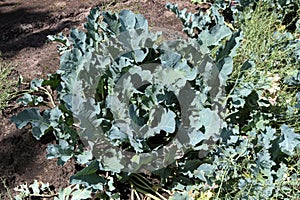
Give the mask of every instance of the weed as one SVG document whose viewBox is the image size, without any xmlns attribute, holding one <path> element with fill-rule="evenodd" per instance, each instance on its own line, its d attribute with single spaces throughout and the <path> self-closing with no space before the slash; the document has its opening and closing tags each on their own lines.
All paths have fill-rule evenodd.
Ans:
<svg viewBox="0 0 300 200">
<path fill-rule="evenodd" d="M 11 63 L 8 62 L 0 58 L 0 110 L 3 110 L 7 105 L 10 98 L 12 98 L 12 93 L 14 90 L 14 85 L 16 85 L 16 80 L 12 79 L 9 77 L 11 73 L 13 68 L 11 64 Z"/>
<path fill-rule="evenodd" d="M 241 84 L 248 83 L 255 83 L 255 87 L 260 90 L 262 97 L 268 99 L 272 105 L 270 110 L 277 116 L 281 115 L 286 116 L 287 105 L 295 105 L 297 101 L 296 96 L 297 90 L 294 88 L 283 83 L 285 77 L 289 77 L 297 71 L 297 67 L 295 59 L 291 54 L 292 54 L 293 49 L 287 45 L 293 36 L 292 34 L 286 31 L 286 28 L 278 18 L 279 11 L 271 10 L 269 5 L 265 3 L 260 3 L 254 11 L 250 8 L 245 10 L 242 17 L 244 21 L 239 22 L 244 35 L 244 39 L 241 46 L 238 51 L 238 56 L 235 57 L 234 68 L 231 81 L 235 81 L 242 73 L 244 78 Z M 245 60 L 250 60 L 254 62 L 256 66 L 246 71 L 242 71 L 242 65 Z M 295 129 L 299 133 L 300 128 L 297 122 L 288 120 L 285 117 L 280 124 L 289 122 L 288 124 Z"/>
</svg>

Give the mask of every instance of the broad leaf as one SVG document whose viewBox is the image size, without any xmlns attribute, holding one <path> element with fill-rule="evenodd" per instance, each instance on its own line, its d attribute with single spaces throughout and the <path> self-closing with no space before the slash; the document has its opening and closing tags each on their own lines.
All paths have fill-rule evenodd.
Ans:
<svg viewBox="0 0 300 200">
<path fill-rule="evenodd" d="M 49 109 L 48 111 L 44 111 L 44 113 L 42 116 L 39 111 L 39 110 L 35 108 L 30 108 L 32 109 L 27 109 L 21 112 L 17 115 L 12 117 L 11 120 L 12 122 L 16 124 L 17 128 L 21 129 L 22 128 L 26 126 L 29 122 L 32 126 L 32 132 L 34 137 L 38 140 L 42 137 L 51 126 L 51 123 L 49 119 L 50 118 L 49 113 Z"/>
<path fill-rule="evenodd" d="M 100 176 L 97 172 L 99 169 L 99 162 L 97 161 L 92 161 L 89 165 L 82 170 L 78 172 L 70 178 L 72 184 L 84 184 L 87 186 L 95 185 L 99 183 L 104 183 L 106 182 L 104 178 Z"/>
</svg>

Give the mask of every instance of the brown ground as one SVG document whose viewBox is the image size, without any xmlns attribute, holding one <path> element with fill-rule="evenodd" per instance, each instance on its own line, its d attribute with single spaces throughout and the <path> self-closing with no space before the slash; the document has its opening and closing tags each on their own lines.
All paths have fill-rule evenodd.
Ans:
<svg viewBox="0 0 300 200">
<path fill-rule="evenodd" d="M 173 14 L 165 9 L 166 0 L 122 0 L 113 2 L 106 0 L 97 1 L 87 0 L 67 0 L 63 1 L 57 0 L 50 1 L 46 0 L 32 0 L 28 1 L 20 0 L 0 0 L 0 52 L 4 58 L 12 62 L 16 67 L 17 72 L 24 77 L 25 82 L 35 78 L 45 77 L 49 73 L 53 73 L 59 66 L 59 56 L 56 50 L 56 44 L 47 42 L 45 36 L 62 32 L 67 33 L 70 28 L 82 26 L 91 7 L 98 5 L 105 9 L 115 10 L 128 9 L 141 13 L 148 19 L 149 25 L 167 32 L 176 32 L 181 30 L 181 23 Z M 9 199 L 7 195 L 7 188 L 14 194 L 13 188 L 18 185 L 26 182 L 30 184 L 36 179 L 44 182 L 48 182 L 56 188 L 63 187 L 68 185 L 69 177 L 76 172 L 76 170 L 73 162 L 69 162 L 61 167 L 56 165 L 56 160 L 46 160 L 46 142 L 36 141 L 32 136 L 29 128 L 21 130 L 17 130 L 14 125 L 10 123 L 9 119 L 18 109 L 13 109 L 10 107 L 0 114 L 0 179 L 0 194 L 2 194 L 2 199 Z M 171 0 L 169 2 L 178 3 L 181 8 L 186 7 L 194 11 L 196 7 L 188 0 Z M 1 182 L 5 180 L 6 186 Z"/>
</svg>

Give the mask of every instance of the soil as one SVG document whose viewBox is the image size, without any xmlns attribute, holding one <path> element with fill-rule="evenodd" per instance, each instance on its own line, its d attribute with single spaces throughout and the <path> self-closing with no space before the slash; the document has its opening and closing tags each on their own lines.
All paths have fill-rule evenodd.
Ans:
<svg viewBox="0 0 300 200">
<path fill-rule="evenodd" d="M 182 28 L 180 20 L 176 19 L 175 15 L 171 12 L 165 9 L 166 0 L 123 0 L 115 1 L 103 0 L 99 1 L 85 0 L 67 0 L 63 1 L 57 0 L 52 1 L 42 0 L 32 0 L 28 1 L 20 0 L 0 0 L 0 52 L 3 58 L 13 63 L 18 74 L 22 76 L 25 82 L 29 82 L 32 78 L 45 78 L 47 74 L 55 72 L 59 67 L 59 55 L 56 49 L 56 44 L 47 42 L 47 35 L 52 35 L 60 32 L 67 33 L 73 27 L 82 27 L 86 17 L 93 6 L 100 6 L 102 9 L 118 11 L 122 9 L 130 9 L 145 16 L 153 30 L 157 29 L 170 34 L 180 34 Z M 0 113 L 0 199 L 9 199 L 9 195 L 15 195 L 14 188 L 19 185 L 25 183 L 32 184 L 34 179 L 48 183 L 57 189 L 68 185 L 70 176 L 77 172 L 73 161 L 69 161 L 63 166 L 58 166 L 55 160 L 46 160 L 46 142 L 37 141 L 33 138 L 29 127 L 19 130 L 8 120 L 21 109 L 11 102 L 11 105 Z M 193 12 L 198 8 L 188 0 L 170 0 L 169 2 L 176 3 L 182 8 L 187 8 Z"/>
</svg>

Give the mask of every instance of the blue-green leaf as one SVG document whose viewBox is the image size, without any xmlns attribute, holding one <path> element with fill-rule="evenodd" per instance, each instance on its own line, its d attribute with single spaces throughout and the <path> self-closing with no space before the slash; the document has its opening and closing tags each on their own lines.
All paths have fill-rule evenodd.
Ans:
<svg viewBox="0 0 300 200">
<path fill-rule="evenodd" d="M 60 139 L 59 140 L 57 145 L 49 144 L 47 148 L 47 158 L 49 159 L 58 158 L 58 162 L 57 160 L 58 165 L 62 165 L 70 159 L 73 155 L 74 147 L 70 145 L 69 144 L 67 141 Z"/>
<path fill-rule="evenodd" d="M 41 87 L 44 80 L 42 79 L 35 79 L 31 81 L 30 84 L 30 89 L 34 91 L 38 91 L 40 87 Z"/>
<path fill-rule="evenodd" d="M 281 131 L 281 141 L 279 144 L 279 146 L 282 152 L 288 155 L 294 155 L 295 149 L 296 148 L 300 148 L 300 135 L 295 133 L 293 128 L 289 128 L 287 125 L 283 125 L 280 127 Z"/>
<path fill-rule="evenodd" d="M 38 140 L 42 137 L 51 126 L 51 123 L 49 119 L 50 118 L 49 113 L 49 109 L 48 111 L 44 111 L 44 113 L 42 116 L 39 111 L 39 110 L 35 108 L 30 108 L 32 109 L 27 109 L 23 111 L 17 115 L 12 117 L 11 120 L 12 122 L 16 124 L 17 128 L 19 128 L 20 129 L 24 127 L 29 123 L 32 125 L 32 132 L 34 137 Z"/>
</svg>

